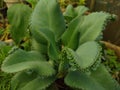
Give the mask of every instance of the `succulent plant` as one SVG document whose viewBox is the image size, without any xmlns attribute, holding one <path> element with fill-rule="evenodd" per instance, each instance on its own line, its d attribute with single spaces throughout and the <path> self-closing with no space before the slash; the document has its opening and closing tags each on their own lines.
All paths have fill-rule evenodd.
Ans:
<svg viewBox="0 0 120 90">
<path fill-rule="evenodd" d="M 5 59 L 3 63 L 1 68 L 4 72 L 11 73 L 15 73 L 11 81 L 11 90 L 59 90 L 61 85 L 58 81 L 60 80 L 63 84 L 62 87 L 65 86 L 62 90 L 120 90 L 119 84 L 114 80 L 105 67 L 101 62 L 102 58 L 102 47 L 100 42 L 102 35 L 102 30 L 104 30 L 107 22 L 115 18 L 114 15 L 104 12 L 95 12 L 88 14 L 90 15 L 85 15 L 85 12 L 89 9 L 83 6 L 79 6 L 75 8 L 73 6 L 69 5 L 64 13 L 61 12 L 59 4 L 56 0 L 40 0 L 32 11 L 28 6 L 22 5 L 16 5 L 8 9 L 8 19 L 11 25 L 11 34 L 17 46 L 18 46 L 26 34 L 26 32 L 30 32 L 31 42 L 32 45 L 30 51 L 27 51 L 20 48 L 13 48 L 9 55 Z M 17 13 L 19 9 L 20 13 Z M 65 87 L 70 87 L 67 89 Z"/>
</svg>

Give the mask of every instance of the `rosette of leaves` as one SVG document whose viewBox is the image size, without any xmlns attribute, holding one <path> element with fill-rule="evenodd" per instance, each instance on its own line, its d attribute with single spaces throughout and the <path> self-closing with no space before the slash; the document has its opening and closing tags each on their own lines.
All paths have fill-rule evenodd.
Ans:
<svg viewBox="0 0 120 90">
<path fill-rule="evenodd" d="M 101 33 L 104 29 L 107 22 L 114 18 L 111 14 L 103 12 L 95 12 L 88 15 L 83 14 L 88 10 L 86 7 L 80 6 L 73 8 L 70 4 L 63 15 L 61 11 L 57 0 L 40 0 L 32 11 L 31 13 L 31 9 L 24 5 L 16 5 L 8 9 L 8 18 L 11 25 L 11 33 L 14 41 L 19 47 L 20 42 L 24 37 L 28 31 L 30 32 L 31 42 L 32 46 L 30 51 L 26 51 L 22 49 L 18 48 L 16 49 L 12 49 L 11 53 L 6 57 L 3 63 L 1 68 L 4 72 L 11 73 L 15 73 L 11 81 L 11 90 L 62 90 L 90 90 L 120 90 L 120 86 L 111 76 L 103 64 L 101 63 L 102 49 L 101 45 L 99 41 L 100 41 L 102 35 Z M 19 9 L 21 15 L 18 16 L 17 10 L 13 8 Z M 25 14 L 25 12 L 29 13 L 29 16 Z M 67 20 L 67 28 L 65 22 Z M 21 32 L 19 33 L 16 32 Z"/>
</svg>

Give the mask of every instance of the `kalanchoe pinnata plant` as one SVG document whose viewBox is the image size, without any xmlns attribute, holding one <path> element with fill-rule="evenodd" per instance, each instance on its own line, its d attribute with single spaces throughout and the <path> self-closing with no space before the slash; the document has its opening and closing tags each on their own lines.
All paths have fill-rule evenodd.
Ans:
<svg viewBox="0 0 120 90">
<path fill-rule="evenodd" d="M 31 42 L 32 46 L 29 52 L 19 48 L 12 49 L 10 53 L 5 59 L 2 65 L 2 71 L 9 73 L 15 73 L 11 81 L 11 90 L 68 90 L 120 90 L 120 86 L 111 76 L 105 67 L 101 62 L 102 52 L 102 48 L 100 42 L 102 34 L 102 29 L 103 31 L 107 23 L 107 22 L 115 18 L 114 16 L 108 13 L 104 12 L 95 12 L 88 15 L 83 14 L 88 10 L 85 6 L 80 6 L 73 8 L 70 4 L 66 9 L 63 15 L 57 1 L 58 0 L 39 0 L 33 11 L 28 6 L 22 5 L 16 5 L 9 8 L 8 13 L 8 19 L 11 25 L 11 35 L 17 46 L 20 46 L 20 43 L 26 34 L 26 32 L 30 32 Z"/>
</svg>

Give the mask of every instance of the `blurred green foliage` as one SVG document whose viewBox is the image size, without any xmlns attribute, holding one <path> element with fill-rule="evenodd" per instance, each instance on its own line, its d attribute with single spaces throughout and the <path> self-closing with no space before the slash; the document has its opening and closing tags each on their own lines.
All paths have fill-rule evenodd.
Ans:
<svg viewBox="0 0 120 90">
<path fill-rule="evenodd" d="M 11 78 L 13 75 L 12 74 L 8 74 L 3 72 L 0 70 L 0 90 L 10 90 L 10 82 Z M 1 41 L 0 42 L 0 68 L 2 63 L 2 62 L 4 59 L 8 54 L 8 52 L 11 48 L 11 46 L 9 46 L 5 43 Z"/>
<path fill-rule="evenodd" d="M 110 72 L 114 75 L 118 72 L 120 72 L 120 60 L 116 55 L 114 51 L 110 49 L 106 49 L 105 52 L 105 56 L 106 60 L 103 62 L 108 68 Z"/>
<path fill-rule="evenodd" d="M 115 78 L 120 84 L 120 57 L 119 59 L 117 55 L 116 57 L 115 51 L 114 51 L 110 49 L 106 49 L 105 52 L 105 61 L 104 59 L 103 64 L 105 64 L 105 65 L 108 69 L 111 74 L 112 74 L 113 78 Z"/>
</svg>

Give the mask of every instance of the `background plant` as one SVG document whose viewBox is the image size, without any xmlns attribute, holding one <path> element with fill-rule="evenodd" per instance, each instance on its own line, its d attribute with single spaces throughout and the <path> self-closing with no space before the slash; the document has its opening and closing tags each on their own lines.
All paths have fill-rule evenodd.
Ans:
<svg viewBox="0 0 120 90">
<path fill-rule="evenodd" d="M 119 74 L 120 68 L 119 59 L 120 59 L 113 50 L 109 49 L 106 49 L 105 52 L 105 58 L 107 59 L 103 60 L 103 64 L 104 63 L 106 67 L 108 67 L 109 72 L 111 73 L 116 80 L 120 82 L 119 78 L 120 76 L 120 72 Z"/>
<path fill-rule="evenodd" d="M 1 71 L 1 68 L 0 71 L 0 90 L 10 90 L 10 83 L 12 75 L 13 74 L 8 74 Z M 9 46 L 5 43 L 1 41 L 0 42 L 0 67 L 2 63 L 6 56 L 8 56 L 8 53 L 11 48 L 11 46 Z"/>
<path fill-rule="evenodd" d="M 120 88 L 119 84 L 113 79 L 103 64 L 101 63 L 102 49 L 101 45 L 99 41 L 101 40 L 102 36 L 102 31 L 105 27 L 108 21 L 111 21 L 115 16 L 108 13 L 102 12 L 95 12 L 85 16 L 85 12 L 89 9 L 83 6 L 79 6 L 75 8 L 71 5 L 69 5 L 63 15 L 57 1 L 58 0 L 39 0 L 39 1 L 33 10 L 27 6 L 22 4 L 18 4 L 11 7 L 8 11 L 8 19 L 11 25 L 11 29 L 10 33 L 17 47 L 12 48 L 8 55 L 3 62 L 2 67 L 2 71 L 9 73 L 16 73 L 12 79 L 11 84 L 11 90 L 32 90 L 37 89 L 42 90 L 46 89 L 47 90 L 57 90 L 61 89 L 65 90 L 70 90 L 70 89 L 74 90 L 78 89 L 79 90 L 83 89 L 88 90 L 119 90 Z M 30 35 L 32 47 L 28 50 L 22 49 L 20 45 L 22 41 L 28 33 Z"/>
</svg>

